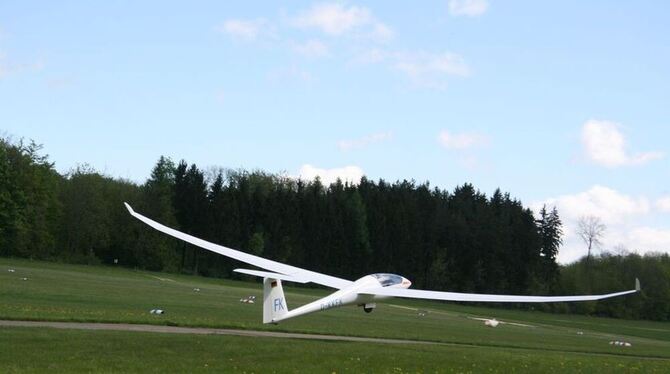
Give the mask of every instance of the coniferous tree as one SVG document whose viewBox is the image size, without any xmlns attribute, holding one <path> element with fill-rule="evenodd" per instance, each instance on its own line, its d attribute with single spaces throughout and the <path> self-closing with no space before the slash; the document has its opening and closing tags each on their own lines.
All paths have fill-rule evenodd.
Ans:
<svg viewBox="0 0 670 374">
<path fill-rule="evenodd" d="M 180 228 L 184 231 L 195 236 L 202 237 L 210 233 L 206 229 L 208 214 L 208 190 L 203 173 L 194 163 L 187 169 L 186 163 L 183 159 L 174 171 L 174 203 L 175 215 Z M 191 245 L 186 245 L 183 250 L 182 254 L 181 269 L 184 270 L 187 262 L 191 264 L 192 273 L 198 274 L 199 261 L 201 249 Z"/>
<path fill-rule="evenodd" d="M 142 201 L 141 208 L 156 220 L 171 227 L 176 227 L 175 209 L 173 207 L 173 203 L 175 184 L 175 166 L 171 159 L 161 156 L 152 170 L 151 175 L 144 185 L 142 191 Z M 140 231 L 139 236 L 141 240 L 135 255 L 135 262 L 141 267 L 154 270 L 175 270 L 179 267 L 176 253 L 177 243 L 172 239 L 153 231 Z"/>
<path fill-rule="evenodd" d="M 0 138 L 0 255 L 7 256 L 11 254 L 11 236 L 17 220 L 18 210 L 12 192 L 18 188 L 15 185 L 16 181 L 12 176 L 12 172 L 9 158 L 10 144 L 4 139 Z"/>
<path fill-rule="evenodd" d="M 63 232 L 65 236 L 65 256 L 69 257 L 71 261 L 80 262 L 97 262 L 97 256 L 103 248 L 108 248 L 111 239 L 110 218 L 105 199 L 105 191 L 107 184 L 104 177 L 87 165 L 81 165 L 70 173 L 69 177 L 63 187 L 61 198 L 63 205 L 64 223 Z"/>
<path fill-rule="evenodd" d="M 540 219 L 537 221 L 538 229 L 541 239 L 540 257 L 540 269 L 542 281 L 547 287 L 551 288 L 557 280 L 559 271 L 556 259 L 562 240 L 562 223 L 559 217 L 556 207 L 552 208 L 551 212 L 547 212 L 546 205 L 540 211 Z"/>
</svg>

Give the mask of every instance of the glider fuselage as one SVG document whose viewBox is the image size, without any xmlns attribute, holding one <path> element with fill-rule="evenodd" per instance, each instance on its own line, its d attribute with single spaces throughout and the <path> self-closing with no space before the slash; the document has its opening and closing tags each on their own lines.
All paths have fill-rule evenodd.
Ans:
<svg viewBox="0 0 670 374">
<path fill-rule="evenodd" d="M 389 298 L 389 296 L 362 294 L 361 292 L 366 290 L 377 289 L 380 287 L 397 288 L 410 288 L 411 282 L 405 278 L 399 275 L 383 273 L 377 273 L 364 276 L 355 281 L 350 285 L 335 292 L 325 297 L 289 311 L 284 314 L 272 318 L 272 324 L 290 318 L 311 313 L 348 305 L 356 305 L 363 306 L 367 311 L 375 307 L 374 302 Z M 285 304 L 285 300 L 272 300 L 272 306 L 279 305 L 283 307 Z"/>
</svg>

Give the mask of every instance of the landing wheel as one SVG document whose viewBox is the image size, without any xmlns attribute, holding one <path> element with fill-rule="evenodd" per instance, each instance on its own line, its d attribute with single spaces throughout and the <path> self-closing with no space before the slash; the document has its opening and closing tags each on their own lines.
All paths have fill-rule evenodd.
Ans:
<svg viewBox="0 0 670 374">
<path fill-rule="evenodd" d="M 373 308 L 369 308 L 365 307 L 363 308 L 366 313 L 370 313 L 375 309 Z"/>
<path fill-rule="evenodd" d="M 366 304 L 363 304 L 363 308 L 366 313 L 370 313 L 375 309 L 376 305 L 375 303 L 370 303 Z"/>
</svg>

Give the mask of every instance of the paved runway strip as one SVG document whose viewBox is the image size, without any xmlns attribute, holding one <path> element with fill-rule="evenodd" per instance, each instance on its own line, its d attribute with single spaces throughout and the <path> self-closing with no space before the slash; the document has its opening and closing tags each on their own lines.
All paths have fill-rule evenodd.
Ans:
<svg viewBox="0 0 670 374">
<path fill-rule="evenodd" d="M 136 324 L 110 323 L 89 323 L 67 322 L 31 321 L 0 320 L 0 326 L 9 327 L 43 327 L 63 329 L 126 331 L 166 333 L 244 336 L 249 337 L 282 338 L 336 341 L 364 342 L 394 344 L 415 344 L 438 345 L 452 345 L 445 343 L 396 339 L 372 338 L 326 335 L 293 333 L 265 331 L 207 328 L 182 327 L 158 325 Z"/>
<path fill-rule="evenodd" d="M 470 344 L 466 343 L 453 343 L 409 340 L 328 335 L 278 332 L 253 330 L 224 329 L 168 326 L 160 325 L 109 323 L 52 322 L 48 321 L 34 321 L 0 320 L 0 327 L 42 327 L 64 329 L 123 331 L 188 334 L 213 335 L 223 335 L 268 338 L 281 338 L 315 340 L 376 343 L 389 344 L 408 344 L 453 346 L 473 348 L 502 348 L 491 346 Z M 670 361 L 670 359 L 663 357 L 628 355 L 622 355 L 600 352 L 587 352 L 553 349 L 540 349 L 540 350 L 598 356 L 609 356 L 626 357 L 647 360 L 653 360 Z M 533 350 L 533 348 L 505 347 L 506 349 L 521 350 Z"/>
</svg>

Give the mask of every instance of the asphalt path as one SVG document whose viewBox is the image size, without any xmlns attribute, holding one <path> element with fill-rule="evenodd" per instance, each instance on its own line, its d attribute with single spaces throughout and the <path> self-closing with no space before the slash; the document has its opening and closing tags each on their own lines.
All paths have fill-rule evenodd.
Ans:
<svg viewBox="0 0 670 374">
<path fill-rule="evenodd" d="M 453 344 L 436 342 L 395 339 L 356 337 L 331 335 L 310 334 L 249 330 L 207 328 L 183 327 L 158 325 L 138 324 L 108 323 L 51 322 L 47 321 L 26 321 L 0 320 L 0 326 L 5 327 L 44 327 L 62 329 L 96 330 L 119 331 L 149 332 L 158 333 L 194 334 L 209 335 L 225 335 L 266 338 L 284 338 L 314 340 L 360 342 L 394 344 L 450 345 Z"/>
<path fill-rule="evenodd" d="M 0 320 L 0 327 L 43 327 L 61 329 L 73 329 L 97 331 L 127 331 L 161 333 L 213 335 L 222 335 L 267 338 L 282 338 L 329 341 L 360 342 L 368 343 L 430 345 L 455 346 L 471 348 L 487 348 L 487 346 L 464 343 L 453 343 L 397 339 L 373 338 L 329 335 L 294 333 L 251 330 L 184 327 L 157 325 L 112 323 L 91 323 L 36 321 Z M 627 357 L 648 360 L 670 361 L 667 357 L 642 356 L 625 354 L 621 355 L 609 353 L 574 351 L 569 350 L 513 347 L 503 347 L 508 349 L 549 351 L 571 353 L 583 355 Z"/>
</svg>

